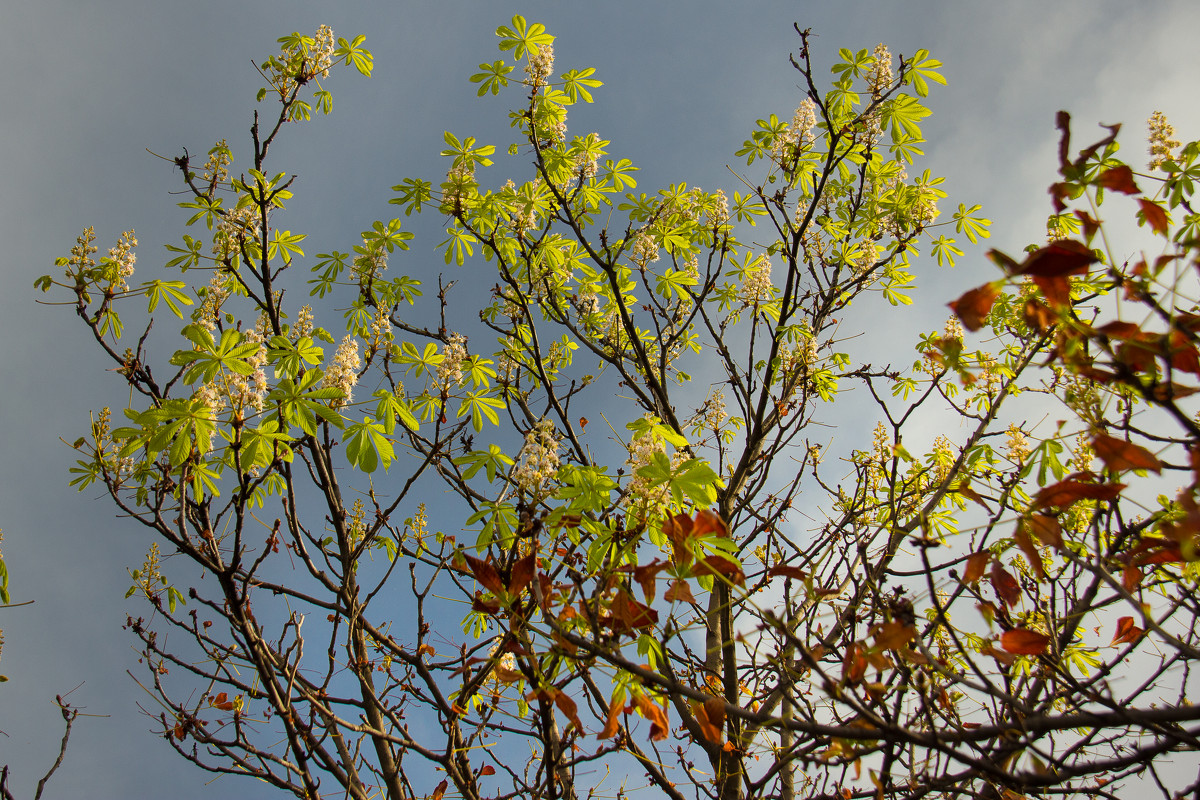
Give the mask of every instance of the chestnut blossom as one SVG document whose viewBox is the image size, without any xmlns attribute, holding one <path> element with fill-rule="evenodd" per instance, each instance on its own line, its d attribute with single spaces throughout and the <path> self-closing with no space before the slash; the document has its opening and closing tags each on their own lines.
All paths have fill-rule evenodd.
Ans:
<svg viewBox="0 0 1200 800">
<path fill-rule="evenodd" d="M 1006 439 L 1005 446 L 1008 457 L 1018 465 L 1023 464 L 1031 451 L 1025 434 L 1016 423 L 1011 423 L 1006 430 Z"/>
<path fill-rule="evenodd" d="M 1149 146 L 1148 150 L 1151 157 L 1148 168 L 1152 170 L 1161 167 L 1168 161 L 1174 159 L 1174 150 L 1180 147 L 1181 143 L 1173 138 L 1175 131 L 1161 111 L 1155 111 L 1148 120 L 1149 132 Z"/>
<path fill-rule="evenodd" d="M 466 337 L 455 332 L 450 337 L 443 350 L 443 360 L 438 365 L 437 384 L 444 392 L 463 383 L 463 373 L 462 366 L 468 355 L 466 348 Z"/>
<path fill-rule="evenodd" d="M 743 302 L 748 305 L 759 303 L 770 299 L 773 293 L 773 285 L 771 281 L 771 275 L 772 265 L 770 259 L 764 254 L 749 265 L 744 272 L 742 285 L 740 289 L 739 295 Z"/>
<path fill-rule="evenodd" d="M 352 401 L 352 390 L 358 379 L 357 372 L 360 367 L 359 345 L 353 336 L 348 334 L 343 338 L 336 351 L 331 365 L 326 369 L 322 381 L 322 386 L 335 388 L 342 392 L 343 398 L 331 400 L 331 407 L 336 408 L 346 405 Z"/>
<path fill-rule="evenodd" d="M 559 444 L 552 420 L 542 420 L 526 432 L 518 466 L 513 471 L 512 479 L 522 491 L 537 495 L 543 487 L 556 476 L 560 462 L 559 453 Z"/>
<path fill-rule="evenodd" d="M 529 58 L 524 70 L 530 78 L 530 82 L 535 88 L 544 85 L 554 69 L 554 50 L 552 45 L 547 44 L 536 48 L 530 48 Z"/>
</svg>

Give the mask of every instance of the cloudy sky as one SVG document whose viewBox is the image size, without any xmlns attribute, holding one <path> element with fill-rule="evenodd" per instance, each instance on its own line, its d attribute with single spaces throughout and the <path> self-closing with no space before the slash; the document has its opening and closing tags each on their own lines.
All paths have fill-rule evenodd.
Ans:
<svg viewBox="0 0 1200 800">
<path fill-rule="evenodd" d="M 1054 112 L 1063 107 L 1074 114 L 1077 144 L 1087 140 L 1099 122 L 1124 122 L 1127 158 L 1142 166 L 1146 117 L 1157 108 L 1167 113 L 1183 140 L 1200 137 L 1195 41 L 1200 9 L 1193 1 L 1132 3 L 1123 0 L 1003 3 L 797 0 L 766 2 L 524 2 L 229 2 L 7 0 L 0 7 L 0 145 L 7 151 L 0 167 L 0 327 L 0 421 L 0 520 L 14 601 L 34 604 L 0 611 L 5 643 L 0 669 L 0 762 L 14 765 L 13 789 L 27 796 L 55 756 L 61 723 L 52 698 L 82 684 L 69 699 L 86 710 L 48 797 L 252 796 L 255 786 L 216 781 L 177 759 L 137 709 L 154 703 L 124 671 L 139 672 L 131 637 L 120 629 L 126 613 L 141 613 L 134 600 L 124 601 L 128 567 L 140 564 L 148 542 L 92 493 L 68 490 L 69 442 L 86 429 L 88 410 L 123 404 L 119 384 L 96 363 L 69 309 L 36 305 L 32 281 L 68 251 L 83 226 L 94 225 L 103 249 L 131 226 L 140 238 L 139 278 L 148 279 L 165 259 L 160 245 L 179 240 L 183 219 L 170 192 L 178 188 L 171 164 L 150 154 L 201 153 L 223 136 L 243 155 L 258 78 L 250 63 L 275 52 L 277 36 L 329 24 L 342 37 L 364 32 L 377 64 L 369 82 L 345 71 L 333 77 L 334 116 L 287 132 L 275 164 L 299 175 L 291 225 L 308 233 L 312 252 L 350 248 L 373 219 L 391 217 L 390 186 L 409 176 L 439 179 L 443 130 L 506 144 L 506 108 L 500 99 L 477 100 L 468 78 L 479 62 L 496 60 L 494 29 L 519 12 L 555 33 L 558 70 L 593 66 L 605 84 L 590 109 L 572 112 L 573 131 L 599 130 L 612 152 L 638 163 L 640 192 L 680 181 L 710 189 L 733 186 L 727 166 L 756 119 L 774 113 L 788 120 L 801 95 L 786 56 L 797 47 L 792 22 L 816 32 L 814 60 L 825 74 L 839 47 L 868 48 L 881 41 L 905 56 L 925 47 L 943 61 L 950 83 L 931 97 L 926 166 L 947 177 L 951 202 L 981 203 L 994 224 L 991 244 L 1013 252 L 1042 237 L 1054 162 Z M 993 275 L 977 250 L 953 272 L 925 271 L 917 276 L 925 302 L 885 322 L 905 331 L 941 326 L 946 301 Z M 430 236 L 418 240 L 402 269 L 432 279 L 441 262 Z"/>
</svg>

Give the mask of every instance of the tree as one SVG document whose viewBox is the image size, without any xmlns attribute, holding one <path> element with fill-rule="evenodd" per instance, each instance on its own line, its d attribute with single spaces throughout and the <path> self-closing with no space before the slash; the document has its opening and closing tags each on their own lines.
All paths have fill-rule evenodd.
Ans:
<svg viewBox="0 0 1200 800">
<path fill-rule="evenodd" d="M 490 270 L 491 295 L 473 322 L 443 277 L 435 294 L 419 278 L 387 271 L 412 238 L 400 219 L 374 221 L 351 251 L 305 255 L 305 235 L 283 227 L 292 179 L 270 169 L 268 151 L 289 125 L 332 110 L 324 80 L 337 64 L 372 71 L 363 40 L 293 34 L 259 68 L 277 112 L 253 125 L 249 168 L 233 177 L 234 148 L 219 141 L 201 167 L 180 155 L 189 227 L 166 269 L 181 276 L 131 285 L 136 240 L 131 230 L 97 263 L 91 230 L 38 286 L 65 296 L 132 393 L 121 423 L 106 409 L 94 416 L 72 484 L 103 486 L 119 510 L 151 531 L 150 551 L 132 586 L 152 607 L 127 625 L 140 640 L 163 736 L 184 757 L 212 771 L 251 775 L 302 797 L 579 797 L 647 788 L 672 798 L 1113 795 L 1135 780 L 1170 793 L 1197 787 L 1158 759 L 1198 746 L 1200 711 L 1187 702 L 1196 643 L 1197 426 L 1186 398 L 1196 391 L 1195 233 L 1200 220 L 1189 205 L 1200 147 L 1159 140 L 1154 172 L 1138 174 L 1117 159 L 1116 131 L 1072 160 L 1065 114 L 1051 241 L 1018 259 L 991 253 L 1005 274 L 952 303 L 957 319 L 921 338 L 913 367 L 877 366 L 849 352 L 855 301 L 871 291 L 904 306 L 920 250 L 950 266 L 990 225 L 971 204 L 939 223 L 940 180 L 929 171 L 910 177 L 939 63 L 923 50 L 897 64 L 885 47 L 840 53 L 831 90 L 818 87 L 804 30 L 792 60 L 802 95 L 792 120 L 761 119 L 741 150 L 740 190 L 708 192 L 684 183 L 642 194 L 629 159 L 611 159 L 600 134 L 568 135 L 566 114 L 601 85 L 590 68 L 555 73 L 552 35 L 518 16 L 497 31 L 502 57 L 471 77 L 481 95 L 519 94 L 509 154 L 533 166 L 522 182 L 493 178 L 495 146 L 446 132 L 445 180 L 403 179 L 392 203 L 445 218 L 444 263 Z M 1101 236 L 1100 203 L 1127 194 L 1159 255 L 1124 264 Z M 836 429 L 836 400 L 855 385 L 872 399 L 880 420 L 867 450 Z M 165 361 L 149 325 L 131 342 L 119 313 L 145 302 L 152 321 L 185 322 Z M 922 441 L 921 423 L 949 418 L 964 432 Z M 435 487 L 459 499 L 458 514 L 421 502 Z M 963 327 L 990 332 L 987 349 L 969 349 Z M 314 306 L 295 302 L 304 262 Z M 163 573 L 163 552 L 191 565 Z"/>
</svg>

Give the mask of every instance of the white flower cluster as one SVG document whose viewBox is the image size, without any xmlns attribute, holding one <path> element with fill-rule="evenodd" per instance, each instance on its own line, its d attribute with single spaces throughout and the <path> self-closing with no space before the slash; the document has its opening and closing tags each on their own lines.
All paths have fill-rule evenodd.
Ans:
<svg viewBox="0 0 1200 800">
<path fill-rule="evenodd" d="M 770 299 L 773 293 L 773 285 L 771 279 L 772 264 L 768 256 L 764 254 L 746 268 L 739 294 L 742 301 L 748 305 L 756 304 Z"/>
<path fill-rule="evenodd" d="M 1169 160 L 1174 159 L 1174 150 L 1180 147 L 1181 143 L 1173 138 L 1175 131 L 1161 111 L 1155 111 L 1148 120 L 1149 132 L 1149 152 L 1151 159 L 1148 166 L 1152 170 L 1160 167 Z"/>
<path fill-rule="evenodd" d="M 199 325 L 209 332 L 216 331 L 221 307 L 230 294 L 226 276 L 221 271 L 215 271 L 212 275 L 201 304 L 195 313 L 194 318 Z"/>
<path fill-rule="evenodd" d="M 723 190 L 717 190 L 713 196 L 715 202 L 712 207 L 705 212 L 706 223 L 710 226 L 717 226 L 726 224 L 729 220 L 730 213 L 728 199 Z"/>
<path fill-rule="evenodd" d="M 964 330 L 961 322 L 957 316 L 952 316 L 947 318 L 944 328 L 944 338 L 947 340 L 957 340 L 961 342 L 964 336 Z"/>
<path fill-rule="evenodd" d="M 657 454 L 666 452 L 665 443 L 657 439 L 647 430 L 634 435 L 629 444 L 629 455 L 625 463 L 626 471 L 631 475 L 621 504 L 631 510 L 636 509 L 644 511 L 665 499 L 666 486 L 654 488 L 648 479 L 638 475 L 638 471 L 654 461 Z M 644 418 L 653 420 L 652 416 L 648 414 Z"/>
<path fill-rule="evenodd" d="M 785 129 L 782 134 L 775 139 L 772 146 L 772 153 L 776 160 L 781 163 L 789 160 L 794 157 L 797 151 L 813 143 L 815 137 L 812 131 L 816 124 L 815 105 L 811 98 L 806 98 L 795 110 L 792 121 Z"/>
<path fill-rule="evenodd" d="M 1017 423 L 1011 423 L 1006 430 L 1006 451 L 1009 458 L 1018 465 L 1023 464 L 1030 454 L 1031 450 L 1025 434 Z"/>
<path fill-rule="evenodd" d="M 889 50 L 884 44 L 880 43 L 873 50 L 874 61 L 867 77 L 873 100 L 878 100 L 891 86 L 894 77 L 892 65 L 892 56 Z"/>
<path fill-rule="evenodd" d="M 331 407 L 337 408 L 352 402 L 352 389 L 356 385 L 358 377 L 357 372 L 360 367 L 359 344 L 353 336 L 348 334 L 343 338 L 336 351 L 331 365 L 326 369 L 322 381 L 322 386 L 335 388 L 342 392 L 343 398 L 332 400 Z"/>
<path fill-rule="evenodd" d="M 554 69 L 554 50 L 552 45 L 546 44 L 531 50 L 525 70 L 530 79 L 531 84 L 536 87 L 544 85 Z"/>
<path fill-rule="evenodd" d="M 231 162 L 227 140 L 223 139 L 218 141 L 210 151 L 202 172 L 204 183 L 219 183 L 228 179 L 228 167 Z"/>
<path fill-rule="evenodd" d="M 270 388 L 265 371 L 268 355 L 265 338 L 259 330 L 255 329 L 242 333 L 242 342 L 259 345 L 254 355 L 246 359 L 247 364 L 255 370 L 249 376 L 233 373 L 220 373 L 197 389 L 194 396 L 209 408 L 211 419 L 226 408 L 231 408 L 238 420 L 245 419 L 247 408 L 261 413 L 265 405 L 266 396 Z"/>
<path fill-rule="evenodd" d="M 326 78 L 333 61 L 333 55 L 335 48 L 335 40 L 333 30 L 327 25 L 320 25 L 315 34 L 315 44 L 311 56 L 314 62 L 312 70 L 315 73 L 320 73 L 322 78 Z"/>
<path fill-rule="evenodd" d="M 124 231 L 117 245 L 108 251 L 108 278 L 113 291 L 122 291 L 126 286 L 127 279 L 133 275 L 136 258 L 134 250 L 138 243 L 133 230 Z"/>
<path fill-rule="evenodd" d="M 538 495 L 544 485 L 556 476 L 560 462 L 559 453 L 559 444 L 552 420 L 542 420 L 532 427 L 525 435 L 519 463 L 512 476 L 519 489 L 533 495 Z"/>
<path fill-rule="evenodd" d="M 306 304 L 300 308 L 297 314 L 296 322 L 292 327 L 290 331 L 293 341 L 297 341 L 301 338 L 309 336 L 312 334 L 314 327 L 314 319 L 312 307 Z"/>
<path fill-rule="evenodd" d="M 630 258 L 641 266 L 658 261 L 660 257 L 660 248 L 653 235 L 646 231 L 642 230 L 634 234 L 629 246 Z"/>
<path fill-rule="evenodd" d="M 443 360 L 438 365 L 437 384 L 444 392 L 463 383 L 463 373 L 462 366 L 468 355 L 466 347 L 466 337 L 455 332 L 450 337 L 443 350 Z"/>
<path fill-rule="evenodd" d="M 258 235 L 260 219 L 256 208 L 249 205 L 228 210 L 221 218 L 213 237 L 212 253 L 219 258 L 238 256 L 241 251 L 241 242 L 248 238 L 254 238 Z"/>
</svg>

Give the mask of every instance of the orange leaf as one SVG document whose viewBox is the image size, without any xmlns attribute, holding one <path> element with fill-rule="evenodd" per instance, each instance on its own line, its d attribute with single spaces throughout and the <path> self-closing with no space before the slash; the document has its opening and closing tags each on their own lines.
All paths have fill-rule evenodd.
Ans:
<svg viewBox="0 0 1200 800">
<path fill-rule="evenodd" d="M 857 684 L 865 674 L 868 664 L 861 644 L 855 643 L 848 649 L 844 660 L 843 671 L 843 682 L 847 685 Z"/>
<path fill-rule="evenodd" d="M 949 302 L 949 306 L 960 319 L 967 330 L 976 331 L 981 328 L 995 301 L 1000 293 L 998 287 L 992 283 L 988 283 L 968 291 L 955 301 Z"/>
<path fill-rule="evenodd" d="M 431 645 L 427 644 L 420 644 L 417 652 L 418 656 L 425 655 L 423 654 L 435 655 L 435 650 Z"/>
<path fill-rule="evenodd" d="M 1047 648 L 1051 639 L 1047 635 L 1031 630 L 1018 628 L 1004 632 L 1000 638 L 1000 642 L 1005 651 L 1017 655 L 1041 655 Z"/>
<path fill-rule="evenodd" d="M 442 800 L 448 786 L 448 780 L 443 779 L 435 788 L 429 800 Z"/>
<path fill-rule="evenodd" d="M 664 562 L 661 562 L 656 558 L 649 564 L 632 568 L 634 578 L 640 585 L 643 591 L 645 599 L 649 602 L 653 599 L 655 592 L 656 577 L 658 572 L 668 568 L 670 565 Z"/>
<path fill-rule="evenodd" d="M 1047 331 L 1055 325 L 1056 318 L 1053 312 L 1044 304 L 1034 298 L 1030 298 L 1025 302 L 1022 313 L 1022 318 L 1027 325 L 1037 332 L 1042 333 Z"/>
<path fill-rule="evenodd" d="M 585 417 L 581 416 L 579 419 L 579 424 L 581 431 L 586 429 L 587 424 L 588 426 L 589 420 Z"/>
<path fill-rule="evenodd" d="M 1097 183 L 1108 189 L 1130 195 L 1142 193 L 1134 181 L 1132 169 L 1127 165 L 1120 165 L 1106 170 L 1098 176 Z"/>
<path fill-rule="evenodd" d="M 960 494 L 969 499 L 977 503 L 990 512 L 991 510 L 983 497 L 969 487 L 969 481 L 964 480 L 955 488 L 951 490 L 954 493 Z"/>
<path fill-rule="evenodd" d="M 1044 488 L 1034 498 L 1032 508 L 1038 509 L 1053 506 L 1065 508 L 1080 500 L 1094 500 L 1109 501 L 1115 499 L 1125 487 L 1125 484 L 1118 483 L 1100 484 L 1080 482 L 1069 478 L 1060 482 Z"/>
<path fill-rule="evenodd" d="M 494 767 L 490 765 L 485 765 L 480 769 L 479 774 L 481 776 L 489 776 L 495 774 L 496 771 Z"/>
<path fill-rule="evenodd" d="M 580 735 L 584 735 L 584 730 L 578 715 L 577 706 L 574 700 L 568 695 L 561 691 L 557 691 L 554 697 L 554 701 L 562 713 L 569 718 Z"/>
<path fill-rule="evenodd" d="M 1140 584 L 1143 577 L 1143 571 L 1140 566 L 1132 565 L 1125 568 L 1122 572 L 1122 584 L 1126 591 L 1132 593 Z"/>
<path fill-rule="evenodd" d="M 626 590 L 620 590 L 612 601 L 611 608 L 613 630 L 619 632 L 637 630 L 651 627 L 657 623 L 658 619 L 657 611 L 642 604 L 632 598 Z"/>
<path fill-rule="evenodd" d="M 984 550 L 972 554 L 968 556 L 966 570 L 962 580 L 967 583 L 974 583 L 978 581 L 984 573 L 991 556 L 990 551 Z"/>
<path fill-rule="evenodd" d="M 1133 616 L 1122 617 L 1118 620 L 1116 633 L 1110 645 L 1124 644 L 1127 643 L 1131 644 L 1137 642 L 1144 633 L 1144 630 L 1134 624 Z"/>
<path fill-rule="evenodd" d="M 884 649 L 897 650 L 902 648 L 916 636 L 916 629 L 914 625 L 904 623 L 900 621 L 893 621 L 874 627 L 871 632 L 875 639 L 875 646 Z"/>
<path fill-rule="evenodd" d="M 1071 298 L 1070 293 L 1071 287 L 1069 278 L 1065 276 L 1033 276 L 1032 280 L 1037 286 L 1051 309 L 1061 310 L 1071 307 Z"/>
<path fill-rule="evenodd" d="M 1162 234 L 1166 234 L 1168 230 L 1169 220 L 1166 211 L 1158 204 L 1150 200 L 1143 198 L 1139 198 L 1138 201 L 1141 212 L 1147 222 L 1156 233 Z"/>
<path fill-rule="evenodd" d="M 695 603 L 695 600 L 686 581 L 681 579 L 675 579 L 664 594 L 663 599 L 668 602 L 678 602 Z"/>
<path fill-rule="evenodd" d="M 695 535 L 711 534 L 723 538 L 730 538 L 727 524 L 717 513 L 704 508 L 695 515 L 694 522 Z"/>
<path fill-rule="evenodd" d="M 998 597 L 1010 608 L 1016 605 L 1020 599 L 1020 587 L 1015 578 L 1001 565 L 999 561 L 995 561 L 992 566 L 991 573 L 991 584 Z"/>
<path fill-rule="evenodd" d="M 661 741 L 667 738 L 669 731 L 669 725 L 665 711 L 644 694 L 636 691 L 633 695 L 634 703 L 643 717 L 651 721 L 651 728 L 650 737 L 652 741 Z"/>
<path fill-rule="evenodd" d="M 713 744 L 721 744 L 723 740 L 723 730 L 725 718 L 725 711 L 724 702 L 718 697 L 708 697 L 703 704 L 697 702 L 693 704 L 693 710 L 704 737 Z"/>
<path fill-rule="evenodd" d="M 605 726 L 598 736 L 602 739 L 607 739 L 615 737 L 618 733 L 620 728 L 620 718 L 624 708 L 624 690 L 619 688 L 613 693 L 610 703 Z"/>
<path fill-rule="evenodd" d="M 798 567 L 783 565 L 777 565 L 769 569 L 767 573 L 768 577 L 773 577 L 782 575 L 787 578 L 798 580 L 803 580 L 808 577 L 808 573 Z"/>
<path fill-rule="evenodd" d="M 1162 466 L 1158 459 L 1146 449 L 1127 441 L 1101 434 L 1093 439 L 1093 448 L 1097 457 L 1101 459 L 1109 469 L 1119 472 L 1128 470 L 1145 469 L 1161 474 Z"/>
</svg>

